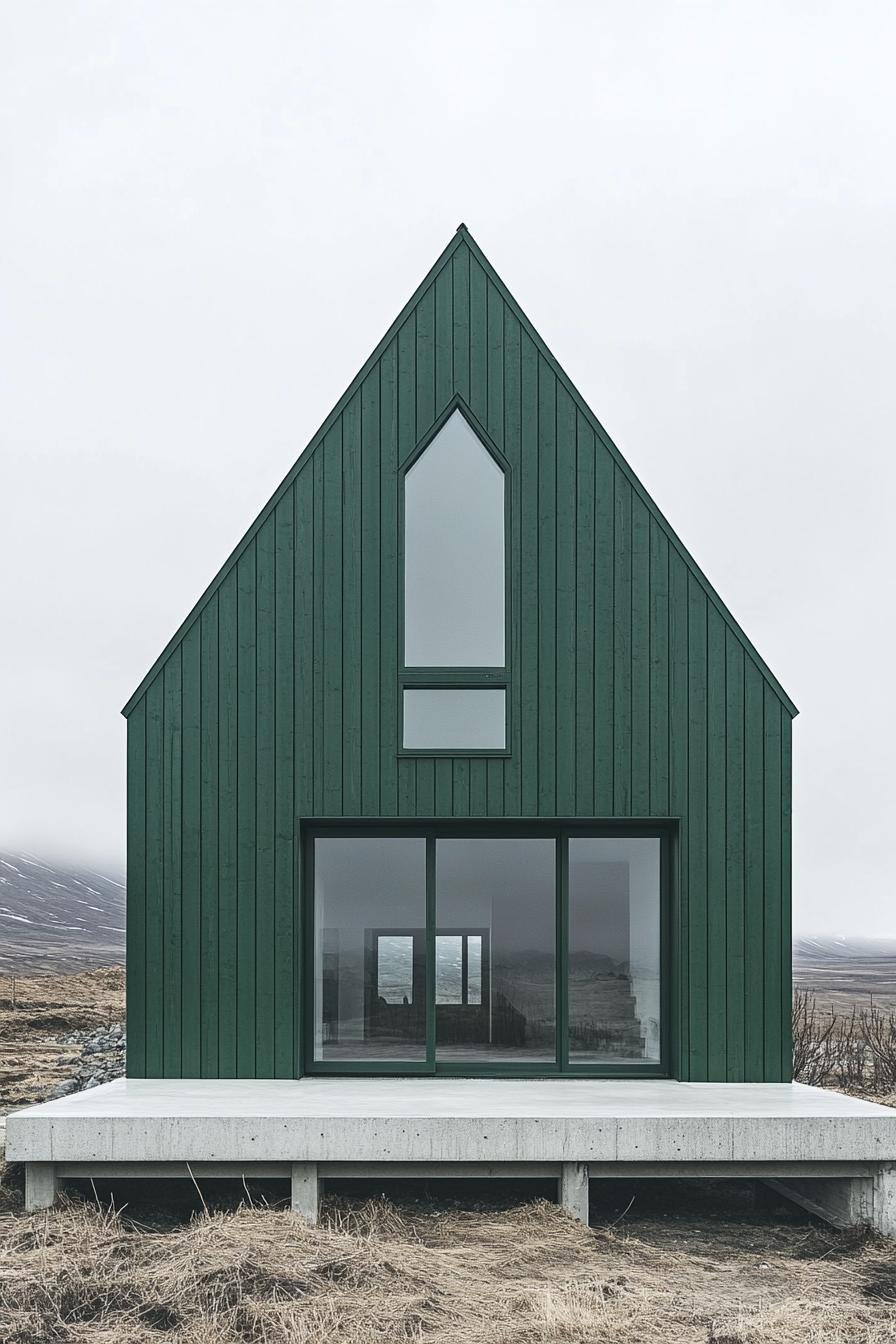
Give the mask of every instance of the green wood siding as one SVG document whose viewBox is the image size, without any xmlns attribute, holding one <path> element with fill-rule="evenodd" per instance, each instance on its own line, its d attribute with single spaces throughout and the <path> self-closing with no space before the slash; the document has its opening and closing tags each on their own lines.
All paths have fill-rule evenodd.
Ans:
<svg viewBox="0 0 896 1344">
<path fill-rule="evenodd" d="M 126 708 L 128 723 L 128 1015 L 130 1072 L 136 1076 L 292 1076 L 298 1067 L 300 984 L 296 818 L 676 818 L 671 979 L 673 1074 L 697 1080 L 786 1080 L 790 1075 L 790 734 L 793 706 L 465 231 L 460 231 Z M 398 535 L 400 466 L 458 395 L 509 463 L 510 753 L 504 758 L 399 755 L 398 680 L 401 579 Z"/>
</svg>

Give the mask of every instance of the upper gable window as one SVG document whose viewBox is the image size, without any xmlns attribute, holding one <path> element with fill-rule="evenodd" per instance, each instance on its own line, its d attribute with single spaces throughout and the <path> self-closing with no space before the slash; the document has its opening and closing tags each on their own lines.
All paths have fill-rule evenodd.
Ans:
<svg viewBox="0 0 896 1344">
<path fill-rule="evenodd" d="M 461 412 L 456 409 L 405 476 L 405 528 L 404 543 L 405 609 L 404 615 L 405 665 L 409 667 L 503 667 L 505 662 L 505 576 L 504 473 Z"/>
</svg>

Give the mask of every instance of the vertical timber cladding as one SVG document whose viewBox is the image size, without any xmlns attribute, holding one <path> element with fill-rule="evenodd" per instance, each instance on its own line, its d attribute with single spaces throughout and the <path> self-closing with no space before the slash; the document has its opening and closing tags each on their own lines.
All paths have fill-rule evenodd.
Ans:
<svg viewBox="0 0 896 1344">
<path fill-rule="evenodd" d="M 296 817 L 678 818 L 673 921 L 673 1073 L 694 1080 L 788 1080 L 790 1073 L 790 731 L 794 707 L 678 541 L 466 231 L 462 228 L 128 705 L 128 1064 L 133 1076 L 291 1077 L 297 1069 L 300 1008 L 295 837 Z M 398 498 L 400 466 L 455 395 L 460 397 L 510 463 L 510 754 L 506 758 L 398 756 L 397 674 L 400 597 Z"/>
</svg>

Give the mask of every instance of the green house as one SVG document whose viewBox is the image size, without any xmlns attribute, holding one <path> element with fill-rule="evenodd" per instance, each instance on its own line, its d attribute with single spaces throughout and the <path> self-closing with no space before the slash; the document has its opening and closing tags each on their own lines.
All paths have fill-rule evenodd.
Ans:
<svg viewBox="0 0 896 1344">
<path fill-rule="evenodd" d="M 128 702 L 128 1071 L 136 1079 L 289 1079 L 315 1074 L 663 1077 L 690 1081 L 781 1082 L 790 1080 L 790 878 L 791 702 L 463 225 Z"/>
</svg>

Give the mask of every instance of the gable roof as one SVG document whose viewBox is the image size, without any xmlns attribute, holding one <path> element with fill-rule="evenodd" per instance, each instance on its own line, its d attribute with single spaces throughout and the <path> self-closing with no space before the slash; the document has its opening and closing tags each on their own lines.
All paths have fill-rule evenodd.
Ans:
<svg viewBox="0 0 896 1344">
<path fill-rule="evenodd" d="M 310 462 L 327 434 L 430 286 L 460 247 L 466 246 L 550 367 L 615 463 L 625 475 L 633 490 L 664 531 L 672 545 L 791 715 L 796 716 L 798 709 L 639 480 L 581 394 L 571 381 L 462 222 L 452 239 L 425 276 L 266 504 L 165 646 L 121 711 L 126 716 L 130 714 L 171 654 L 299 474 Z"/>
</svg>

